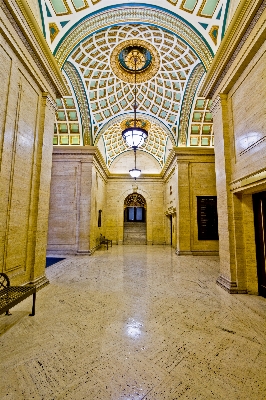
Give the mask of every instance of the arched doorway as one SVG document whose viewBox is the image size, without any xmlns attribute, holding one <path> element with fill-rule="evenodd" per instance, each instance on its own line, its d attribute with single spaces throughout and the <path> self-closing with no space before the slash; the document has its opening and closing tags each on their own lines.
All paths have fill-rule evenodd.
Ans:
<svg viewBox="0 0 266 400">
<path fill-rule="evenodd" d="M 123 240 L 124 244 L 147 244 L 146 225 L 146 202 L 145 198 L 141 195 L 137 193 L 132 193 L 125 198 L 124 205 L 124 238 Z"/>
</svg>

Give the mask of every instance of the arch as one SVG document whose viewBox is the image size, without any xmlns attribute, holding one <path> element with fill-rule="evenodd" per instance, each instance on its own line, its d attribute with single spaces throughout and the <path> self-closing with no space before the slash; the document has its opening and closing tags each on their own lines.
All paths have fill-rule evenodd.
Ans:
<svg viewBox="0 0 266 400">
<path fill-rule="evenodd" d="M 147 235 L 146 202 L 145 198 L 141 194 L 134 192 L 127 196 L 124 200 L 124 218 L 123 241 L 124 244 L 147 244 Z"/>
<path fill-rule="evenodd" d="M 76 23 L 66 34 L 60 41 L 55 49 L 54 54 L 57 60 L 59 67 L 62 68 L 69 55 L 74 49 L 78 45 L 85 39 L 96 32 L 114 25 L 141 23 L 145 25 L 154 25 L 169 31 L 182 39 L 193 49 L 203 64 L 207 71 L 213 59 L 213 52 L 209 45 L 204 38 L 198 31 L 198 30 L 181 17 L 161 7 L 149 5 L 137 4 L 135 3 L 131 5 L 118 5 L 104 8 L 100 12 L 92 13 Z"/>
<path fill-rule="evenodd" d="M 124 208 L 127 207 L 142 207 L 146 209 L 146 201 L 144 197 L 140 194 L 136 192 L 133 192 L 127 196 L 124 201 Z"/>
<path fill-rule="evenodd" d="M 121 135 L 121 129 L 120 125 L 123 120 L 127 119 L 134 118 L 134 113 L 127 113 L 113 118 L 106 123 L 98 133 L 94 142 L 94 145 L 98 145 L 108 167 L 110 167 L 117 157 L 118 157 L 122 154 L 132 150 L 132 148 L 126 145 Z M 171 132 L 161 121 L 149 115 L 140 112 L 137 117 L 151 123 L 149 130 L 148 129 L 149 134 L 148 138 L 139 150 L 153 157 L 154 159 L 160 166 L 162 168 L 165 163 L 167 148 L 175 146 L 175 141 Z M 115 151 L 114 148 L 119 149 L 119 152 Z M 160 146 L 157 146 L 159 142 Z"/>
<path fill-rule="evenodd" d="M 151 213 L 153 201 L 151 194 L 147 191 L 142 189 L 143 188 L 138 188 L 136 184 L 132 184 L 131 188 L 129 188 L 121 193 L 117 198 L 116 211 L 116 218 L 117 230 L 118 234 L 117 239 L 118 244 L 123 244 L 123 240 L 124 210 L 124 201 L 126 197 L 134 192 L 142 195 L 145 199 L 147 207 L 146 212 L 147 239 L 147 244 L 152 244 L 153 239 L 152 222 L 152 211 Z"/>
</svg>

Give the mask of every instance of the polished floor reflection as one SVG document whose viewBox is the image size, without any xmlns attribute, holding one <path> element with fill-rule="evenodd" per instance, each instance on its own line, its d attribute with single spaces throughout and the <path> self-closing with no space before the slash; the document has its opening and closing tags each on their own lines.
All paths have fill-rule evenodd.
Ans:
<svg viewBox="0 0 266 400">
<path fill-rule="evenodd" d="M 176 256 L 169 246 L 114 246 L 107 251 L 103 247 L 91 257 L 84 256 L 68 258 L 48 268 L 46 272 L 51 284 L 37 293 L 36 317 L 27 317 L 31 307 L 31 298 L 13 308 L 11 317 L 0 316 L 0 344 L 1 348 L 0 385 L 0 399 L 24 400 L 35 399 L 138 400 L 187 399 L 266 400 L 266 299 L 257 296 L 241 295 L 230 295 L 214 283 L 218 274 L 219 259 L 215 257 Z"/>
</svg>

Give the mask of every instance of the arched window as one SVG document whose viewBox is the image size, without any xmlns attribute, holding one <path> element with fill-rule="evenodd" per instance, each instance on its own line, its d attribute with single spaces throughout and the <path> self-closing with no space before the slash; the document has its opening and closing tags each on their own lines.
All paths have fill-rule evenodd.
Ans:
<svg viewBox="0 0 266 400">
<path fill-rule="evenodd" d="M 135 193 L 131 193 L 133 194 L 128 195 L 124 202 L 124 221 L 127 222 L 145 222 L 146 220 L 146 202 L 143 196 L 139 194 Z"/>
</svg>

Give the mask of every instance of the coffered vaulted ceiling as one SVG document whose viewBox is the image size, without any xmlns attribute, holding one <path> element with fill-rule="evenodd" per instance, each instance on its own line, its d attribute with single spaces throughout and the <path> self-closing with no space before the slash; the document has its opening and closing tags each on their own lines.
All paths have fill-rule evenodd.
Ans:
<svg viewBox="0 0 266 400">
<path fill-rule="evenodd" d="M 115 5 L 106 0 L 40 0 L 40 4 L 44 34 L 68 82 L 71 95 L 58 101 L 58 110 L 55 128 L 54 144 L 85 144 L 98 145 L 109 167 L 118 155 L 129 150 L 121 138 L 121 127 L 124 121 L 133 117 L 134 85 L 119 69 L 117 62 L 117 54 L 123 44 L 140 44 L 150 50 L 153 58 L 152 68 L 148 74 L 139 79 L 137 86 L 138 117 L 150 124 L 149 141 L 143 145 L 142 151 L 152 154 L 162 168 L 166 159 L 166 149 L 176 146 L 212 146 L 213 140 L 212 121 L 208 101 L 197 96 L 200 83 L 209 67 L 223 35 L 229 1 L 225 0 L 168 0 L 132 3 L 117 1 Z"/>
</svg>

